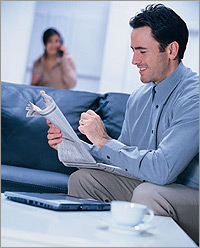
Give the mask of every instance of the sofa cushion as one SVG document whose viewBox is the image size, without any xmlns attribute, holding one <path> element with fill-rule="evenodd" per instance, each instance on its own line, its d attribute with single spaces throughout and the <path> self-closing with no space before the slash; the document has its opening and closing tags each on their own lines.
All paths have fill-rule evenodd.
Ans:
<svg viewBox="0 0 200 248">
<path fill-rule="evenodd" d="M 68 90 L 60 90 L 51 88 L 21 85 L 6 83 L 1 83 L 1 110 L 2 138 L 1 142 L 2 146 L 2 164 L 14 165 L 23 167 L 60 172 L 70 174 L 77 169 L 73 168 L 67 168 L 58 160 L 57 151 L 49 147 L 47 140 L 47 135 L 48 127 L 45 118 L 38 117 L 28 118 L 26 116 L 27 111 L 25 109 L 30 100 L 41 108 L 45 108 L 42 98 L 40 96 L 40 90 L 45 90 L 46 93 L 52 96 L 57 104 L 68 120 L 79 137 L 87 142 L 86 136 L 82 135 L 78 130 L 78 123 L 81 113 L 89 109 L 97 109 L 99 98 L 98 94 L 93 93 Z"/>
<path fill-rule="evenodd" d="M 69 175 L 62 173 L 47 171 L 43 170 L 39 170 L 8 165 L 3 165 L 2 163 L 1 168 L 1 192 L 8 191 L 15 191 L 38 192 L 67 193 L 67 187 L 68 183 Z"/>
<path fill-rule="evenodd" d="M 109 136 L 115 139 L 118 139 L 119 135 L 120 135 L 125 115 L 126 105 L 128 99 L 130 95 L 129 94 L 121 93 L 106 93 L 100 98 L 99 105 L 101 105 L 106 101 L 108 101 L 108 104 L 98 113 L 101 117 L 106 127 L 107 133 L 108 131 Z"/>
<path fill-rule="evenodd" d="M 90 109 L 94 110 L 105 101 L 108 100 L 109 102 L 105 108 L 104 108 L 98 113 L 104 122 L 109 135 L 113 138 L 117 139 L 120 134 L 125 112 L 126 104 L 129 94 L 113 93 L 99 94 L 90 92 L 67 90 L 60 90 L 52 88 L 26 85 L 23 85 L 1 82 L 1 111 L 2 137 L 1 141 L 2 147 L 2 164 L 12 165 L 34 169 L 54 171 L 69 174 L 78 169 L 74 168 L 67 168 L 58 160 L 57 151 L 49 147 L 47 140 L 47 135 L 48 127 L 45 118 L 40 117 L 28 118 L 26 116 L 27 111 L 25 109 L 30 100 L 31 101 L 42 109 L 46 108 L 40 95 L 40 90 L 43 90 L 53 98 L 81 140 L 89 142 L 85 135 L 81 134 L 78 130 L 79 121 L 81 113 Z"/>
</svg>

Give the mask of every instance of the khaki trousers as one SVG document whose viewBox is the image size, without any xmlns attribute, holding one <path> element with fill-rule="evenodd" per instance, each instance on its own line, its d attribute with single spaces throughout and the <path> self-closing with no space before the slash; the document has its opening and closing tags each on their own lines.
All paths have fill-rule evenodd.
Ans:
<svg viewBox="0 0 200 248">
<path fill-rule="evenodd" d="M 195 189 L 178 184 L 172 184 L 164 186 L 161 186 L 146 182 L 136 178 L 135 179 L 131 179 L 103 171 L 92 169 L 80 169 L 72 174 L 69 179 L 68 188 L 68 194 L 85 198 L 90 198 L 108 202 L 115 200 L 129 201 L 146 205 L 154 211 L 155 215 L 166 216 L 172 217 L 185 232 L 199 245 L 199 191 Z"/>
</svg>

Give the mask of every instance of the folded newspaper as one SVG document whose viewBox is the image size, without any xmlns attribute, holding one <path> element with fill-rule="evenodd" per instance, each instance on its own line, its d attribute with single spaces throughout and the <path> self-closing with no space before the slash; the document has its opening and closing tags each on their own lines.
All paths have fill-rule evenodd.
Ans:
<svg viewBox="0 0 200 248">
<path fill-rule="evenodd" d="M 62 136 L 62 142 L 58 144 L 58 158 L 65 166 L 70 167 L 85 168 L 89 168 L 98 169 L 121 175 L 130 178 L 135 177 L 123 170 L 119 167 L 102 163 L 97 163 L 96 161 L 89 152 L 78 137 L 77 135 L 59 108 L 56 104 L 51 96 L 47 95 L 44 91 L 39 91 L 42 97 L 46 108 L 42 110 L 37 106 L 30 102 L 29 103 L 26 108 L 27 112 L 26 117 L 43 117 L 50 121 L 53 125 L 61 130 Z"/>
</svg>

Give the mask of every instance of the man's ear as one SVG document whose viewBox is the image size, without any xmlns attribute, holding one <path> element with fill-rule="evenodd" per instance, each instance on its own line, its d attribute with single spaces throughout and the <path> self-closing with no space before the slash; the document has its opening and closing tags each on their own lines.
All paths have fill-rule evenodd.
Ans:
<svg viewBox="0 0 200 248">
<path fill-rule="evenodd" d="M 175 41 L 171 42 L 167 47 L 168 51 L 168 54 L 169 58 L 173 60 L 177 58 L 179 49 L 179 44 Z"/>
</svg>

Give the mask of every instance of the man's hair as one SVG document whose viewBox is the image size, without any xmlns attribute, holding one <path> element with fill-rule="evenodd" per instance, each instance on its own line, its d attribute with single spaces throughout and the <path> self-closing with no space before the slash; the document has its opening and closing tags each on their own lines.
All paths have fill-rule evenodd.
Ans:
<svg viewBox="0 0 200 248">
<path fill-rule="evenodd" d="M 153 5 L 155 4 L 150 4 L 144 9 L 142 9 L 140 13 L 130 19 L 129 23 L 131 27 L 135 29 L 142 27 L 147 26 L 151 28 L 152 35 L 155 40 L 159 42 L 160 46 L 160 52 L 164 52 L 166 47 L 172 42 L 175 41 L 179 44 L 179 49 L 178 54 L 179 60 L 183 59 L 184 54 L 188 40 L 188 29 L 185 22 L 181 18 L 180 16 L 176 14 L 173 10 L 161 4 Z"/>
</svg>

